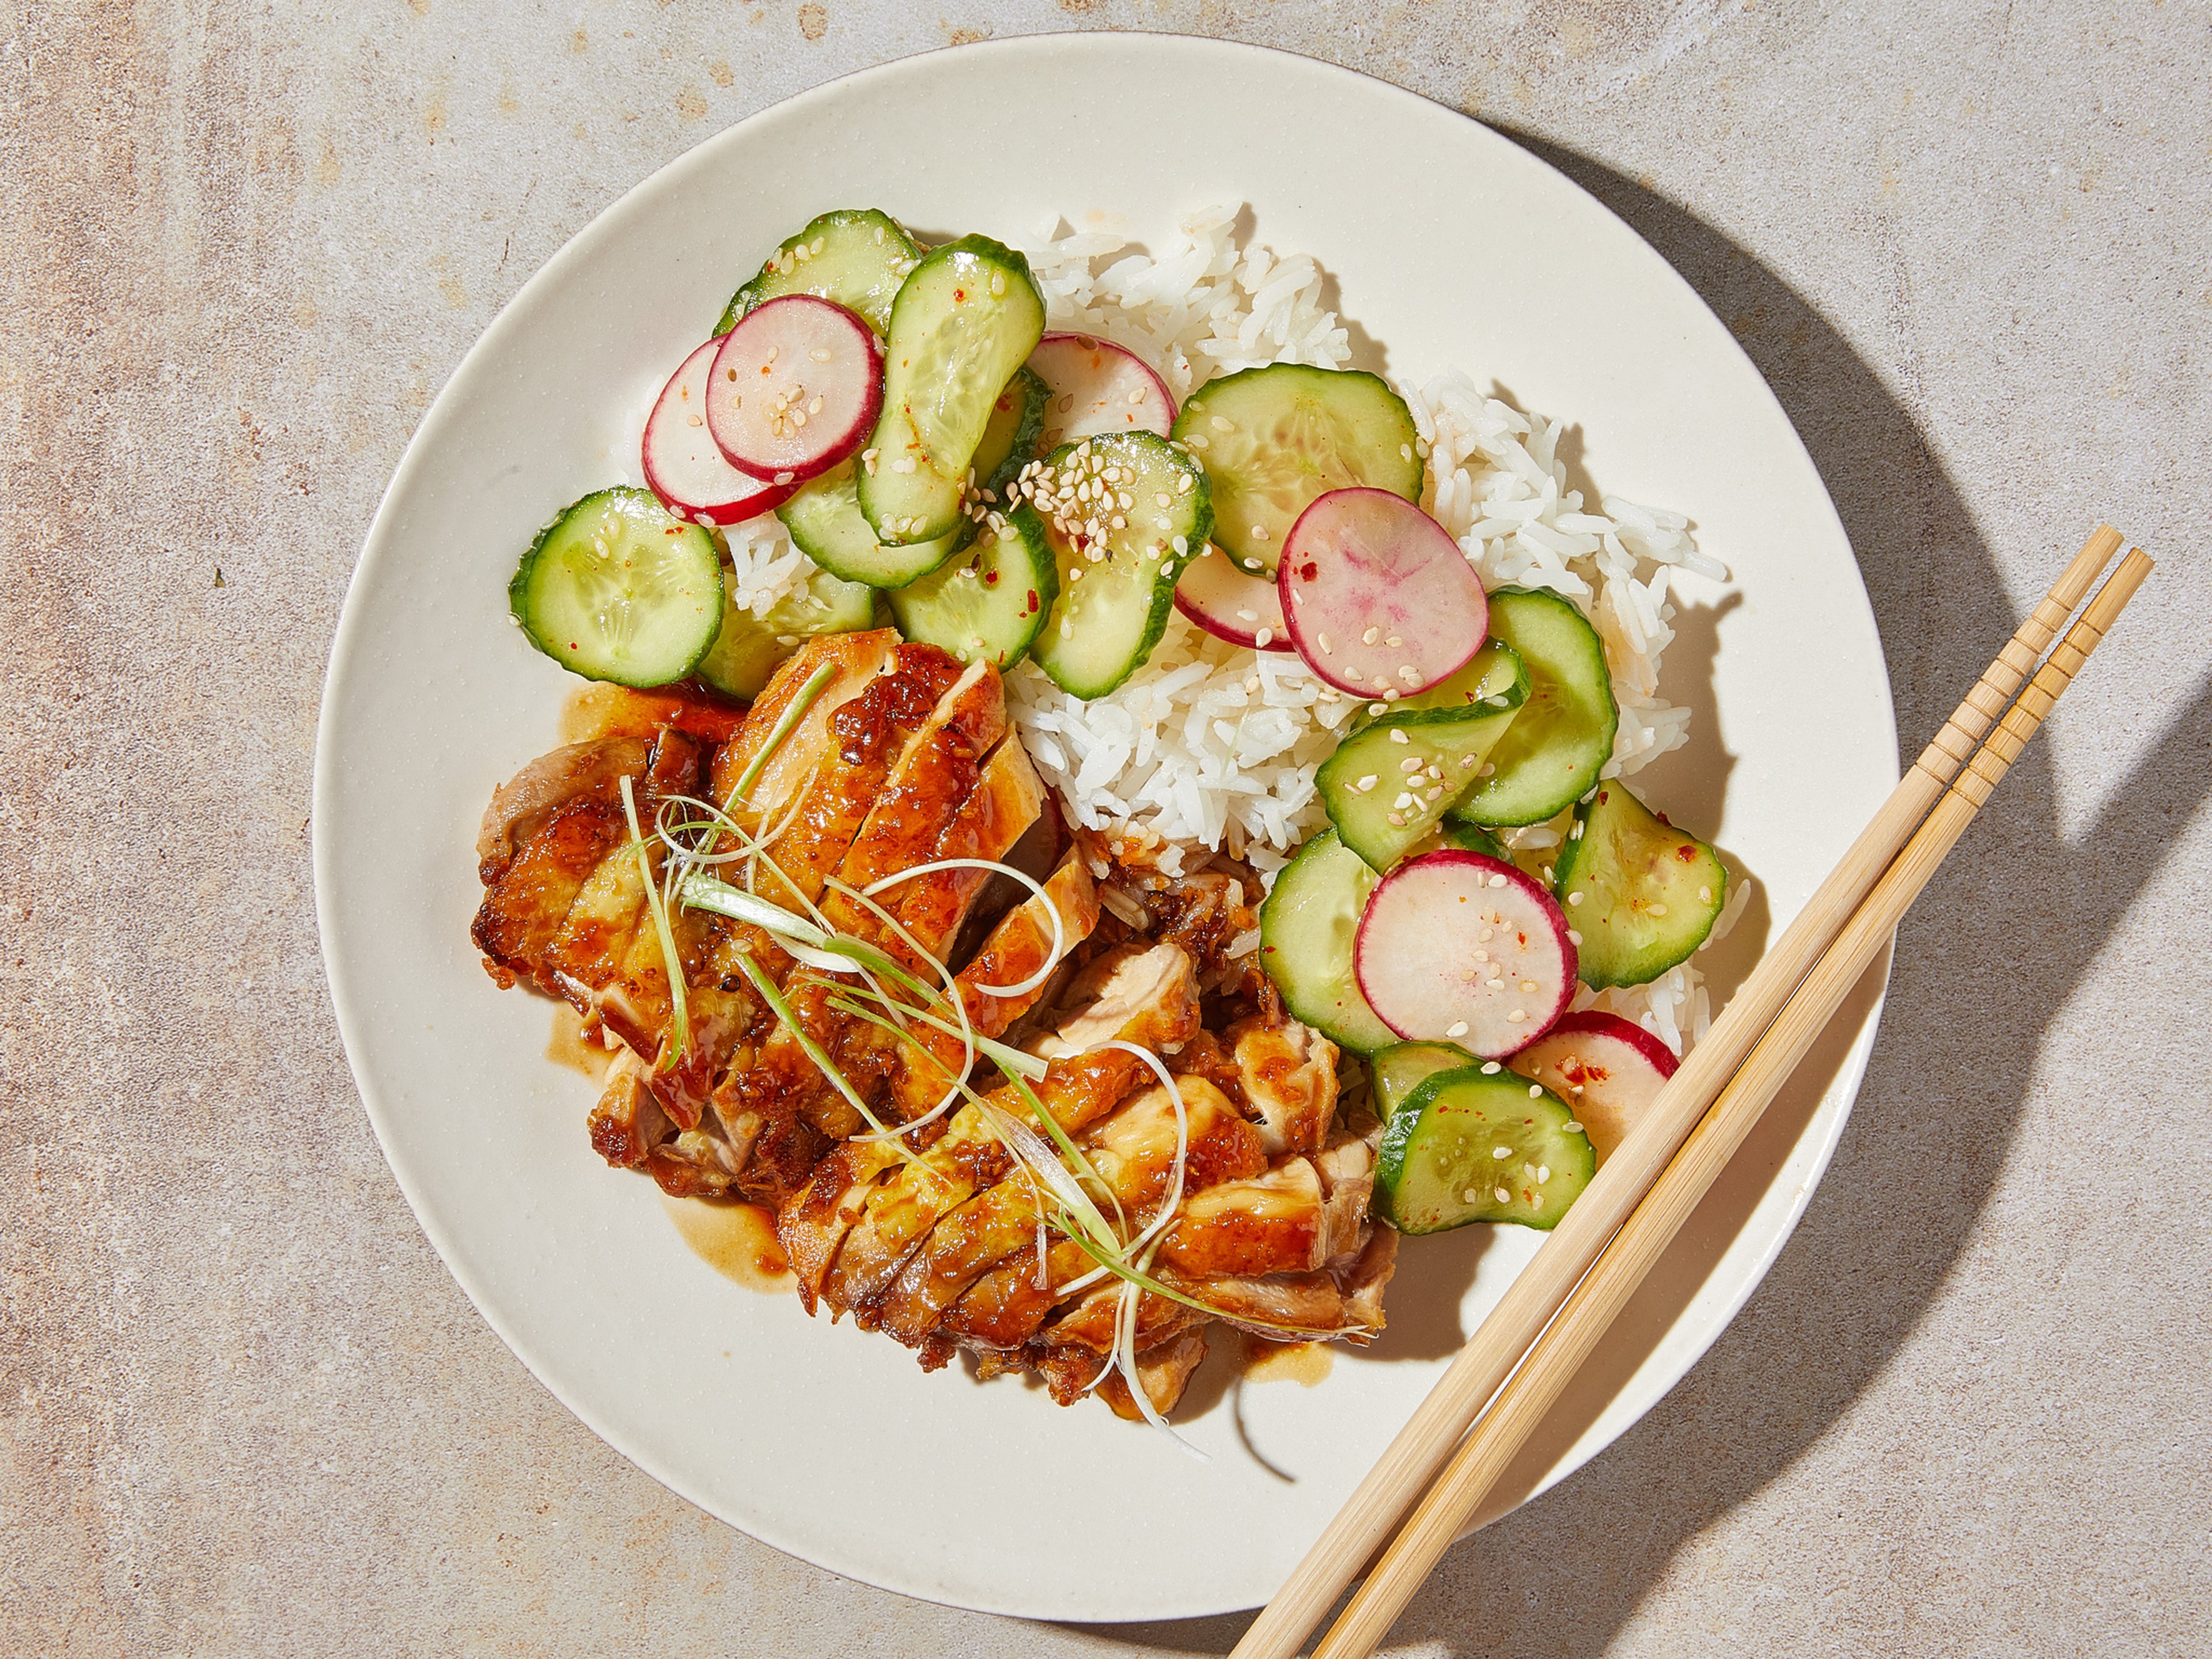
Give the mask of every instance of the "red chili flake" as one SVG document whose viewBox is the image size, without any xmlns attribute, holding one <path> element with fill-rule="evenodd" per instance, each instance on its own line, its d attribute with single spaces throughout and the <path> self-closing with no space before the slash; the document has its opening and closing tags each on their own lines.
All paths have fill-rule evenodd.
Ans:
<svg viewBox="0 0 2212 1659">
<path fill-rule="evenodd" d="M 1000 578 L 1000 573 L 994 569 L 985 573 L 983 579 L 986 585 L 995 585 Z"/>
<path fill-rule="evenodd" d="M 1317 580 L 1317 568 L 1315 563 L 1309 562 L 1301 568 L 1300 573 L 1301 580 L 1310 583 Z"/>
<path fill-rule="evenodd" d="M 1678 848 L 1677 856 L 1682 861 L 1686 863 L 1694 861 L 1697 855 L 1695 847 L 1685 845 Z"/>
<path fill-rule="evenodd" d="M 966 296 L 964 289 L 956 289 L 955 295 L 956 302 L 964 302 Z"/>
<path fill-rule="evenodd" d="M 1034 614 L 1039 608 L 1039 597 L 1035 588 L 1027 591 L 1027 608 L 1024 614 Z"/>
</svg>

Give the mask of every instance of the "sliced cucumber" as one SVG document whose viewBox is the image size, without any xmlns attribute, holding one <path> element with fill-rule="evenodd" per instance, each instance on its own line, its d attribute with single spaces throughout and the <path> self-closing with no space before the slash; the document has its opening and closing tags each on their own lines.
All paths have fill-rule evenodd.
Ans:
<svg viewBox="0 0 2212 1659">
<path fill-rule="evenodd" d="M 1364 372 L 1278 363 L 1243 370 L 1206 384 L 1194 393 L 1176 421 L 1172 435 L 1198 454 L 1212 483 L 1217 525 L 1214 539 L 1243 569 L 1273 573 L 1291 525 L 1314 500 L 1330 490 L 1357 486 L 1376 487 L 1418 502 L 1425 476 L 1417 429 L 1404 402 L 1380 377 Z"/>
<path fill-rule="evenodd" d="M 714 333 L 725 335 L 746 312 L 767 300 L 791 294 L 810 294 L 833 301 L 863 316 L 879 336 L 887 334 L 895 295 L 923 251 L 887 214 L 872 210 L 838 210 L 818 216 L 781 245 L 756 276 L 733 295 Z"/>
<path fill-rule="evenodd" d="M 860 508 L 884 543 L 898 544 L 934 540 L 958 529 L 972 484 L 968 475 L 1000 394 L 1042 336 L 1044 302 L 1024 256 L 986 238 L 971 235 L 934 250 L 924 258 L 901 286 L 890 316 L 882 412 L 863 452 L 857 492 Z"/>
<path fill-rule="evenodd" d="M 1261 910 L 1261 963 L 1291 1012 L 1344 1048 L 1370 1054 L 1399 1043 L 1398 1036 L 1376 1015 L 1358 988 L 1352 957 L 1358 923 L 1377 877 L 1362 860 L 1343 846 L 1334 830 L 1326 831 L 1307 842 L 1291 862 L 1279 872 Z"/>
<path fill-rule="evenodd" d="M 1703 945 L 1726 902 L 1727 872 L 1712 847 L 1667 823 L 1615 779 L 1601 785 L 1589 800 L 1580 806 L 1555 863 L 1554 890 L 1580 937 L 1578 975 L 1594 988 L 1644 984 L 1686 959 Z"/>
<path fill-rule="evenodd" d="M 987 504 L 996 506 L 1006 500 L 1006 490 L 1024 466 L 1036 457 L 1043 429 L 1048 388 L 1040 376 L 1025 365 L 1018 369 L 998 396 L 969 470 Z"/>
<path fill-rule="evenodd" d="M 1405 1234 L 1433 1233 L 1480 1222 L 1511 1222 L 1544 1231 L 1553 1228 L 1595 1173 L 1595 1152 L 1559 1098 L 1511 1073 L 1468 1068 L 1435 1073 L 1418 1086 L 1387 1124 L 1378 1156 L 1374 1208 Z"/>
<path fill-rule="evenodd" d="M 1470 789 L 1483 763 L 1510 728 L 1528 694 L 1529 682 L 1517 654 L 1494 641 L 1483 647 L 1466 666 L 1433 690 L 1391 707 L 1389 713 L 1354 729 L 1319 769 L 1316 781 L 1326 810 L 1345 843 L 1377 872 L 1386 871 L 1436 827 L 1454 801 Z"/>
<path fill-rule="evenodd" d="M 1033 477 L 1022 514 L 1033 515 L 1057 562 L 1060 576 L 1059 599 L 1033 649 L 1036 660 L 1057 685 L 1079 697 L 1094 698 L 1110 692 L 1146 661 L 1162 634 L 1173 604 L 1176 577 L 1185 561 L 1206 545 L 1212 519 L 1206 476 L 1187 455 L 1155 433 L 1138 431 L 1092 438 L 1060 447 Z"/>
<path fill-rule="evenodd" d="M 965 661 L 988 660 L 1002 672 L 1021 659 L 1040 631 L 1059 592 L 1058 569 L 1035 514 L 1024 510 L 1015 513 L 1002 531 L 986 530 L 976 543 L 921 579 L 885 596 L 904 638 L 937 646 Z"/>
<path fill-rule="evenodd" d="M 619 487 L 586 495 L 544 527 L 522 558 L 509 586 L 510 611 L 537 647 L 564 667 L 587 678 L 639 687 L 668 684 L 690 675 L 712 647 L 723 619 L 723 582 L 715 544 L 705 530 L 672 517 L 649 489 Z"/>
<path fill-rule="evenodd" d="M 1379 1109 L 1377 1114 L 1386 1123 L 1392 1120 L 1419 1086 L 1437 1073 L 1480 1066 L 1478 1058 L 1456 1044 L 1449 1042 L 1417 1042 L 1399 1043 L 1369 1056 L 1372 1090 Z"/>
<path fill-rule="evenodd" d="M 1513 861 L 1510 854 L 1489 830 L 1447 811 L 1437 827 L 1440 838 L 1444 844 L 1504 861 Z"/>
<path fill-rule="evenodd" d="M 872 624 L 875 592 L 863 584 L 843 580 L 825 571 L 817 571 L 800 586 L 777 601 L 764 616 L 757 617 L 726 597 L 722 625 L 714 644 L 695 671 L 700 679 L 732 697 L 749 702 L 757 698 L 776 667 L 795 653 L 805 639 L 820 635 L 866 629 Z"/>
<path fill-rule="evenodd" d="M 963 518 L 951 532 L 933 541 L 895 545 L 880 541 L 858 504 L 855 465 L 849 460 L 806 484 L 776 512 L 799 548 L 825 570 L 843 580 L 889 589 L 913 582 L 944 563 L 965 541 L 972 526 Z"/>
<path fill-rule="evenodd" d="M 1571 601 L 1550 592 L 1503 587 L 1490 595 L 1491 635 L 1516 649 L 1526 664 L 1531 684 L 1529 697 L 1490 758 L 1491 773 L 1458 802 L 1457 814 L 1471 822 L 1498 827 L 1538 823 L 1571 805 L 1594 786 L 1612 754 L 1619 718 L 1602 644 L 1595 630 Z"/>
</svg>

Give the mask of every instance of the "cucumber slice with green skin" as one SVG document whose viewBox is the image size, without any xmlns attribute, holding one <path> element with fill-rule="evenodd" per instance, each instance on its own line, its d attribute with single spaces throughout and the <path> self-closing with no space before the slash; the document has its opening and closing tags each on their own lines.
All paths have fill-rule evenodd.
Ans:
<svg viewBox="0 0 2212 1659">
<path fill-rule="evenodd" d="M 1417 430 L 1404 401 L 1379 377 L 1363 372 L 1278 363 L 1243 370 L 1206 384 L 1193 394 L 1175 422 L 1172 435 L 1198 454 L 1213 486 L 1218 526 L 1214 540 L 1242 568 L 1273 575 L 1289 530 L 1309 505 L 1330 490 L 1358 486 L 1378 488 L 1418 503 L 1425 478 Z"/>
<path fill-rule="evenodd" d="M 967 662 L 986 660 L 1002 672 L 1023 658 L 1041 629 L 1058 594 L 1058 569 L 1036 514 L 1024 509 L 1013 514 L 1003 531 L 986 530 L 978 541 L 918 581 L 885 595 L 902 636 L 910 641 L 935 645 Z"/>
<path fill-rule="evenodd" d="M 953 532 L 932 542 L 894 545 L 879 540 L 858 504 L 855 468 L 850 461 L 810 482 L 777 509 L 777 514 L 802 552 L 834 576 L 884 589 L 912 583 L 940 566 L 963 544 L 973 526 L 963 518 Z"/>
<path fill-rule="evenodd" d="M 807 294 L 831 300 L 862 315 L 879 336 L 886 334 L 896 291 L 923 251 L 895 221 L 878 210 L 838 210 L 818 216 L 781 245 L 756 276 L 736 292 L 714 332 L 726 334 L 746 312 L 770 299 L 793 294 Z"/>
<path fill-rule="evenodd" d="M 1023 467 L 1040 453 L 1048 387 L 1035 372 L 1025 366 L 1017 369 L 995 401 L 970 468 L 987 505 L 995 506 L 1007 500 L 1006 491 Z"/>
<path fill-rule="evenodd" d="M 1589 801 L 1581 805 L 1554 865 L 1553 889 L 1583 941 L 1578 948 L 1581 979 L 1594 988 L 1644 984 L 1686 959 L 1704 944 L 1726 902 L 1727 872 L 1712 847 L 1667 823 L 1615 779 L 1602 784 Z"/>
<path fill-rule="evenodd" d="M 1482 1062 L 1465 1049 L 1450 1042 L 1406 1042 L 1396 1044 L 1369 1056 L 1372 1091 L 1379 1109 L 1376 1115 L 1386 1123 L 1391 1121 L 1420 1085 L 1440 1072 L 1480 1067 Z"/>
<path fill-rule="evenodd" d="M 1206 477 L 1188 456 L 1154 433 L 1133 432 L 1086 440 L 1057 449 L 1029 480 L 1022 513 L 1032 514 L 1055 559 L 1060 576 L 1060 597 L 1032 650 L 1038 663 L 1060 689 L 1085 699 L 1112 691 L 1146 660 L 1163 633 L 1173 604 L 1177 574 L 1192 551 L 1204 547 L 1212 521 Z"/>
<path fill-rule="evenodd" d="M 1612 754 L 1619 718 L 1601 641 L 1595 630 L 1571 601 L 1550 592 L 1503 587 L 1489 595 L 1491 635 L 1516 649 L 1527 665 L 1531 683 L 1530 696 L 1488 762 L 1493 770 L 1457 803 L 1458 816 L 1486 826 L 1519 826 L 1540 823 L 1562 811 L 1590 791 Z"/>
<path fill-rule="evenodd" d="M 722 623 L 722 569 L 714 541 L 705 530 L 672 517 L 650 490 L 624 487 L 593 492 L 568 507 L 543 530 L 523 556 L 509 586 L 510 611 L 537 648 L 579 676 L 635 687 L 656 686 L 686 678 L 708 652 Z"/>
<path fill-rule="evenodd" d="M 890 320 L 882 413 L 862 453 L 858 495 L 860 508 L 884 543 L 896 544 L 935 540 L 958 529 L 973 486 L 969 472 L 1000 393 L 1042 337 L 1045 305 L 1024 257 L 987 238 L 971 235 L 934 250 L 924 258 L 902 284 Z"/>
<path fill-rule="evenodd" d="M 1513 861 L 1506 848 L 1484 827 L 1460 818 L 1449 811 L 1437 827 L 1438 835 L 1443 843 L 1462 850 L 1475 853 L 1505 862 Z"/>
<path fill-rule="evenodd" d="M 1390 712 L 1354 729 L 1319 769 L 1316 781 L 1326 811 L 1345 843 L 1378 872 L 1388 870 L 1438 825 L 1454 802 L 1474 785 L 1482 764 L 1510 729 L 1528 693 L 1528 678 L 1517 655 L 1509 648 L 1492 642 L 1449 680 L 1424 696 L 1443 695 L 1442 706 L 1419 707 L 1418 699 L 1392 706 Z"/>
<path fill-rule="evenodd" d="M 867 629 L 873 620 L 875 592 L 863 584 L 842 580 L 825 571 L 817 571 L 799 587 L 777 601 L 764 616 L 757 617 L 726 597 L 721 628 L 713 645 L 695 671 L 698 678 L 731 697 L 747 702 L 757 698 L 776 667 L 795 653 L 806 638 L 825 634 Z"/>
<path fill-rule="evenodd" d="M 1400 1037 L 1370 1009 L 1357 983 L 1352 956 L 1358 921 L 1376 878 L 1373 871 L 1328 830 L 1310 840 L 1277 878 L 1261 909 L 1261 963 L 1291 1014 L 1343 1048 L 1370 1054 L 1400 1043 Z"/>
<path fill-rule="evenodd" d="M 1595 1155 L 1585 1134 L 1571 1127 L 1573 1114 L 1557 1097 L 1511 1073 L 1470 1068 L 1437 1073 L 1419 1085 L 1386 1126 L 1377 1158 L 1374 1210 L 1405 1234 L 1441 1232 L 1477 1222 L 1513 1223 L 1547 1231 L 1553 1226 L 1595 1174 Z"/>
</svg>

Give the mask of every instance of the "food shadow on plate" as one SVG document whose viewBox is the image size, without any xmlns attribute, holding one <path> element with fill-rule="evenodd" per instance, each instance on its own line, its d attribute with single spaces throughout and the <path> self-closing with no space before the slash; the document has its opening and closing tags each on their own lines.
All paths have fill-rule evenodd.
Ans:
<svg viewBox="0 0 2212 1659">
<path fill-rule="evenodd" d="M 1744 1310 L 1674 1389 L 1604 1453 L 1559 1487 L 1455 1547 L 1392 1632 L 1391 1643 L 1445 1656 L 1541 1652 L 1559 1659 L 1592 1659 L 1608 1651 L 1687 1543 L 1774 1480 L 1823 1437 L 1886 1370 L 1957 1266 L 2008 1156 L 2036 1072 L 2045 1030 L 2143 888 L 2181 842 L 2177 830 L 2212 800 L 2212 678 L 2204 679 L 2076 836 L 2061 833 L 2048 747 L 2032 744 L 1969 836 L 1968 854 L 1948 861 L 1902 928 L 1885 1019 L 1851 1119 L 1802 1222 Z M 1508 133 L 1619 213 L 1699 291 L 1759 368 L 1804 440 L 1856 550 L 1887 647 L 1905 757 L 1914 755 L 2019 622 L 2002 577 L 1929 441 L 1875 368 L 1797 291 L 1720 231 L 1605 166 L 1535 137 Z M 1202 1619 L 1060 1629 L 1101 1650 L 1226 1654 L 1252 1621 L 1249 1612 Z M 1579 1432 L 1595 1403 L 1650 1345 L 1641 1312 L 1632 1312 L 1628 1341 L 1562 1401 L 1531 1459 Z M 2052 520 L 2042 563 L 2053 574 L 2091 525 Z M 1869 1233 L 1869 1218 L 1897 1213 L 1900 1168 L 1913 1167 L 1911 1225 Z M 1747 1159 L 1794 1130 L 1785 1117 L 1746 1146 Z M 2063 955 L 2024 943 L 2056 935 L 2068 941 Z M 1932 1117 L 1973 1133 L 1930 1133 Z M 1525 1464 L 1506 1477 L 1526 1490 Z"/>
</svg>

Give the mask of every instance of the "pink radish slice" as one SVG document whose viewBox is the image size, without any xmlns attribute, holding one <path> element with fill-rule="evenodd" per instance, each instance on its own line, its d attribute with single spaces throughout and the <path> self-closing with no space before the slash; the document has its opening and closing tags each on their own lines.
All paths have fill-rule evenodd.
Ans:
<svg viewBox="0 0 2212 1659">
<path fill-rule="evenodd" d="M 768 483 L 732 466 L 713 439 L 703 416 L 709 375 L 723 339 L 718 336 L 692 352 L 663 390 L 645 426 L 641 459 L 647 483 L 674 514 L 703 524 L 727 526 L 776 509 L 793 492 L 793 487 Z"/>
<path fill-rule="evenodd" d="M 1177 581 L 1174 602 L 1184 616 L 1208 632 L 1237 645 L 1288 653 L 1294 649 L 1286 629 L 1275 584 L 1238 569 L 1227 556 L 1210 549 L 1206 554 L 1188 562 Z"/>
<path fill-rule="evenodd" d="M 1174 400 L 1161 379 L 1135 355 L 1101 339 L 1073 333 L 1048 333 L 1031 353 L 1027 366 L 1045 382 L 1048 392 L 1039 453 L 1048 454 L 1062 443 L 1112 433 L 1142 430 L 1170 435 L 1176 414 Z"/>
<path fill-rule="evenodd" d="M 750 311 L 726 336 L 713 366 L 706 410 L 708 430 L 728 460 L 738 469 L 780 485 L 793 484 L 827 471 L 858 449 L 876 422 L 882 401 L 882 355 L 875 336 L 864 319 L 842 306 L 811 295 L 793 295 L 769 301 Z"/>
<path fill-rule="evenodd" d="M 1527 1046 L 1550 1028 L 1565 1011 L 1575 988 L 1577 960 L 1564 914 L 1547 891 L 1510 863 L 1466 851 L 1441 850 L 1405 861 L 1383 878 L 1369 898 L 1355 938 L 1355 969 L 1361 991 L 1382 1022 L 1407 1040 L 1455 1042 L 1484 1059 L 1504 1059 Z"/>
<path fill-rule="evenodd" d="M 1590 1141 L 1601 1166 L 1626 1137 L 1677 1066 L 1676 1056 L 1658 1036 L 1618 1016 L 1593 1009 L 1565 1015 L 1545 1036 L 1514 1056 L 1512 1070 L 1546 1086 L 1570 1105 Z"/>
<path fill-rule="evenodd" d="M 1413 695 L 1443 681 L 1470 660 L 1487 632 L 1488 605 L 1481 581 L 1448 533 L 1416 506 L 1386 490 L 1352 487 L 1322 494 L 1304 511 L 1285 537 L 1277 574 L 1282 607 L 1294 647 L 1322 678 L 1340 690 L 1370 697 Z"/>
</svg>

